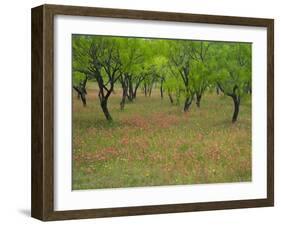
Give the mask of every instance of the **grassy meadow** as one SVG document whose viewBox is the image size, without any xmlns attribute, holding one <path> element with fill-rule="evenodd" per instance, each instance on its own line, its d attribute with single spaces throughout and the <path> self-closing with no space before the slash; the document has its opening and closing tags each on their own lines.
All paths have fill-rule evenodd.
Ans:
<svg viewBox="0 0 281 226">
<path fill-rule="evenodd" d="M 230 122 L 233 112 L 233 104 L 232 99 L 222 94 L 218 95 L 207 91 L 202 98 L 201 107 L 197 108 L 194 101 L 188 113 L 183 113 L 182 104 L 178 106 L 170 104 L 167 95 L 161 101 L 159 89 L 154 89 L 151 97 L 145 97 L 140 88 L 135 102 L 126 104 L 124 111 L 120 111 L 121 88 L 116 88 L 114 93 L 109 99 L 109 110 L 113 118 L 113 122 L 106 121 L 100 107 L 97 95 L 98 91 L 96 84 L 90 82 L 87 87 L 87 107 L 84 107 L 73 91 L 73 189 L 88 189 L 169 185 L 235 182 L 251 181 L 251 96 L 242 97 L 238 121 L 234 124 Z"/>
</svg>

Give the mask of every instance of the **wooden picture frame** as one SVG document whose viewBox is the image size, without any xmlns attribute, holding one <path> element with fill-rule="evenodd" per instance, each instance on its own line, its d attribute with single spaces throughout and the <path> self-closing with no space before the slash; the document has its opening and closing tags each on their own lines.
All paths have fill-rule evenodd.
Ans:
<svg viewBox="0 0 281 226">
<path fill-rule="evenodd" d="M 213 210 L 243 208 L 273 206 L 274 204 L 274 19 L 269 19 L 253 18 L 191 14 L 160 12 L 130 10 L 120 9 L 98 8 L 70 6 L 52 5 L 43 5 L 32 9 L 32 123 L 32 191 L 31 213 L 32 217 L 45 221 L 56 220 L 91 218 L 136 215 L 171 213 L 180 212 Z M 81 209 L 65 211 L 54 211 L 54 157 L 53 148 L 54 142 L 53 138 L 54 122 L 54 64 L 53 60 L 54 56 L 54 15 L 88 16 L 147 20 L 197 23 L 265 27 L 267 30 L 267 161 L 267 198 L 263 199 L 257 199 L 193 203 L 183 203 L 163 205 L 145 206 L 113 208 L 89 209 Z"/>
</svg>

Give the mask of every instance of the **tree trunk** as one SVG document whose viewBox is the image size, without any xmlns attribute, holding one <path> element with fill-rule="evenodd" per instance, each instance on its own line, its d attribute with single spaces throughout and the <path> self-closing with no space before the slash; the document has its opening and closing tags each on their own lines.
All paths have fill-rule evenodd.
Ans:
<svg viewBox="0 0 281 226">
<path fill-rule="evenodd" d="M 161 80 L 160 87 L 161 100 L 162 98 L 163 100 L 163 80 Z"/>
<path fill-rule="evenodd" d="M 133 98 L 130 92 L 128 95 L 127 93 L 127 97 L 129 102 L 133 102 Z"/>
<path fill-rule="evenodd" d="M 81 93 L 81 96 L 80 94 L 82 102 L 84 107 L 88 106 L 87 105 L 86 100 L 85 93 Z"/>
<path fill-rule="evenodd" d="M 232 96 L 232 97 L 234 105 L 234 111 L 232 119 L 232 123 L 235 123 L 237 120 L 239 112 L 240 101 L 240 97 L 235 95 Z"/>
<path fill-rule="evenodd" d="M 225 92 L 223 88 L 220 84 L 221 83 L 217 83 L 217 86 L 221 92 L 222 92 L 228 96 L 230 96 L 232 98 L 234 105 L 234 110 L 232 118 L 232 123 L 235 123 L 237 120 L 239 112 L 240 102 L 240 96 L 236 94 L 236 89 L 237 91 L 238 87 L 236 84 L 233 88 L 233 92 L 231 93 Z"/>
<path fill-rule="evenodd" d="M 135 92 L 133 93 L 133 97 L 132 95 L 133 100 L 136 99 L 136 89 Z"/>
<path fill-rule="evenodd" d="M 150 97 L 152 92 L 153 84 L 149 87 L 149 97 Z"/>
<path fill-rule="evenodd" d="M 124 110 L 125 103 L 126 95 L 124 96 L 123 94 L 120 104 L 120 109 L 123 110 Z"/>
<path fill-rule="evenodd" d="M 216 94 L 219 95 L 220 90 L 218 86 L 216 86 Z"/>
<path fill-rule="evenodd" d="M 131 103 L 133 100 L 133 85 L 131 81 L 129 81 L 128 93 L 127 97 L 128 95 L 128 99 Z"/>
<path fill-rule="evenodd" d="M 135 88 L 134 92 L 133 93 L 133 97 L 132 95 L 133 99 L 136 99 L 137 91 L 139 86 L 138 84 Z"/>
<path fill-rule="evenodd" d="M 86 96 L 87 92 L 86 94 L 86 89 L 82 89 L 81 91 L 81 88 L 74 86 L 73 87 L 74 89 L 77 93 L 77 97 L 79 100 L 80 98 L 82 102 L 84 107 L 86 107 L 87 103 L 86 105 Z"/>
<path fill-rule="evenodd" d="M 147 86 L 148 85 L 144 84 L 144 93 L 146 97 L 147 95 Z"/>
<path fill-rule="evenodd" d="M 196 104 L 199 109 L 200 107 L 201 99 L 202 95 L 201 94 L 197 94 L 196 97 Z"/>
<path fill-rule="evenodd" d="M 133 93 L 133 99 L 136 99 L 137 91 L 140 85 L 143 80 L 141 77 L 135 85 L 135 87 Z"/>
<path fill-rule="evenodd" d="M 105 116 L 108 121 L 112 121 L 112 118 L 108 110 L 107 104 L 107 100 L 106 98 L 102 98 L 100 101 L 100 104 L 102 109 Z"/>
<path fill-rule="evenodd" d="M 133 100 L 133 85 L 131 80 L 128 76 L 127 79 L 127 95 L 126 93 L 129 102 L 132 102 Z"/>
<path fill-rule="evenodd" d="M 173 98 L 170 92 L 168 92 L 169 99 L 172 105 L 174 102 Z"/>
<path fill-rule="evenodd" d="M 127 94 L 127 88 L 125 84 L 122 85 L 123 90 L 122 97 L 120 104 L 120 109 L 123 110 L 124 110 L 125 103 Z"/>
<path fill-rule="evenodd" d="M 187 97 L 184 104 L 184 112 L 187 112 L 188 111 L 190 106 L 191 106 L 192 100 L 192 98 L 191 97 Z"/>
</svg>

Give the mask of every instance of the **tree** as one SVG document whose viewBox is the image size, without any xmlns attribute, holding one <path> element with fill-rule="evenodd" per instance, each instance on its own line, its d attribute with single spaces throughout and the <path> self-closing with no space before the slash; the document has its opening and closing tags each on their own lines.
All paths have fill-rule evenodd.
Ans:
<svg viewBox="0 0 281 226">
<path fill-rule="evenodd" d="M 165 81 L 166 74 L 168 69 L 167 65 L 168 61 L 166 57 L 162 55 L 156 55 L 153 59 L 152 63 L 153 65 L 152 72 L 154 75 L 155 80 L 160 83 L 160 94 L 162 100 L 164 96 L 164 89 L 163 85 Z"/>
<path fill-rule="evenodd" d="M 189 54 L 189 43 L 185 41 L 180 40 L 176 42 L 171 42 L 169 56 L 169 66 L 171 73 L 178 79 L 179 77 L 182 81 L 184 86 L 184 94 L 185 98 L 184 105 L 184 109 L 183 107 L 184 112 L 188 111 L 194 97 L 194 91 L 191 86 L 190 81 L 190 64 L 191 58 Z"/>
<path fill-rule="evenodd" d="M 251 45 L 247 44 L 227 43 L 219 43 L 216 49 L 216 54 L 212 63 L 214 71 L 217 75 L 216 79 L 216 83 L 222 93 L 232 98 L 233 102 L 234 108 L 232 119 L 233 124 L 237 121 L 239 112 L 241 97 L 245 92 L 246 88 L 251 80 Z"/>
<path fill-rule="evenodd" d="M 209 85 L 210 83 L 210 78 L 211 72 L 208 64 L 209 62 L 210 56 L 209 52 L 210 53 L 209 49 L 211 45 L 211 43 L 210 42 L 202 41 L 190 41 L 188 53 L 189 53 L 191 59 L 190 68 L 190 74 L 192 86 L 194 90 L 196 99 L 196 103 L 197 107 L 200 107 L 201 99 L 205 91 Z"/>
<path fill-rule="evenodd" d="M 100 101 L 100 105 L 105 116 L 108 121 L 112 121 L 112 118 L 109 112 L 108 107 L 108 99 L 113 91 L 115 82 L 120 78 L 121 59 L 120 61 L 119 44 L 117 38 L 112 38 L 110 39 L 102 37 L 93 37 L 91 43 L 89 51 L 90 59 L 90 64 L 89 69 L 96 80 L 99 88 L 99 92 L 98 96 Z"/>
<path fill-rule="evenodd" d="M 138 88 L 143 80 L 144 76 L 142 70 L 143 54 L 142 49 L 140 45 L 140 40 L 132 38 L 124 38 L 121 42 L 120 49 L 121 65 L 122 65 L 120 69 L 121 71 L 120 79 L 119 80 L 121 84 L 123 92 L 122 93 L 122 98 L 120 104 L 121 111 L 122 109 L 123 111 L 126 99 L 132 102 L 136 97 Z"/>
<path fill-rule="evenodd" d="M 77 92 L 78 96 L 77 96 L 82 102 L 84 107 L 86 107 L 87 103 L 86 98 L 87 93 L 86 89 L 86 85 L 88 80 L 88 76 L 85 74 L 77 72 L 74 72 L 73 75 L 74 79 L 73 80 L 73 89 Z"/>
<path fill-rule="evenodd" d="M 77 96 L 82 102 L 84 107 L 87 105 L 86 98 L 87 93 L 86 88 L 87 83 L 90 78 L 90 73 L 87 68 L 87 66 L 89 62 L 89 57 L 88 53 L 89 47 L 90 42 L 89 42 L 88 38 L 82 36 L 74 35 L 73 36 L 72 53 L 73 53 L 72 57 L 73 57 L 72 69 L 73 79 L 73 89 L 77 92 Z"/>
<path fill-rule="evenodd" d="M 166 76 L 164 85 L 164 89 L 166 90 L 171 104 L 174 104 L 179 105 L 180 103 L 180 101 L 181 93 L 184 92 L 184 86 L 181 80 L 177 78 L 173 75 L 170 73 L 169 72 Z"/>
<path fill-rule="evenodd" d="M 144 71 L 143 88 L 145 96 L 149 96 L 150 98 L 152 91 L 153 87 L 157 79 L 156 77 L 156 73 L 155 69 L 153 65 L 147 65 L 144 67 Z"/>
</svg>

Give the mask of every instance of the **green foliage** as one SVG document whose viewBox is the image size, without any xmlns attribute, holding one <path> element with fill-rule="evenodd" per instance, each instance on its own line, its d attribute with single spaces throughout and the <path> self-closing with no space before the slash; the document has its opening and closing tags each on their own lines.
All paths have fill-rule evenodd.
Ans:
<svg viewBox="0 0 281 226">
<path fill-rule="evenodd" d="M 220 43 L 216 45 L 216 53 L 213 58 L 212 65 L 211 65 L 213 70 L 214 78 L 215 82 L 219 83 L 224 91 L 225 94 L 231 94 L 235 91 L 235 94 L 240 96 L 245 94 L 245 87 L 251 83 L 251 44 L 231 43 Z M 234 87 L 238 87 L 234 90 Z"/>
<path fill-rule="evenodd" d="M 131 93 L 136 92 L 139 86 L 146 90 L 150 90 L 154 87 L 161 87 L 161 93 L 165 92 L 166 95 L 176 98 L 177 101 L 189 99 L 190 105 L 194 97 L 200 100 L 206 90 L 215 87 L 219 87 L 223 93 L 229 96 L 235 95 L 240 99 L 244 94 L 251 92 L 251 44 L 247 43 L 242 43 L 199 41 L 150 39 L 144 38 L 114 37 L 99 36 L 73 35 L 73 83 L 77 84 L 86 76 L 93 80 L 97 79 L 97 73 L 99 73 L 105 85 L 105 89 L 109 90 L 109 85 L 113 87 L 114 83 L 122 82 L 126 84 L 124 78 L 128 79 L 127 84 L 129 86 Z"/>
<path fill-rule="evenodd" d="M 83 77 L 80 73 L 88 73 L 91 62 L 91 55 L 90 51 L 91 45 L 97 56 L 96 60 L 98 60 L 101 67 L 109 61 L 109 55 L 112 59 L 111 64 L 122 64 L 119 71 L 137 76 L 141 74 L 146 74 L 146 81 L 152 81 L 155 75 L 165 78 L 165 86 L 172 88 L 172 86 L 178 87 L 179 85 L 169 77 L 175 76 L 176 80 L 181 80 L 181 75 L 184 69 L 188 70 L 190 82 L 187 88 L 191 90 L 200 90 L 209 85 L 213 85 L 217 82 L 221 83 L 227 91 L 231 91 L 233 84 L 239 85 L 239 92 L 242 93 L 245 85 L 251 83 L 251 45 L 239 43 L 215 43 L 199 41 L 171 40 L 146 39 L 97 36 L 73 35 L 73 74 L 75 82 Z M 102 74 L 106 73 L 105 69 L 102 69 Z"/>
<path fill-rule="evenodd" d="M 85 80 L 86 75 L 85 74 L 78 71 L 74 71 L 73 74 L 73 85 L 78 86 L 79 86 L 81 82 Z"/>
<path fill-rule="evenodd" d="M 89 36 L 77 35 L 73 35 L 72 38 L 72 63 L 73 71 L 82 71 L 87 72 L 84 70 L 86 70 L 90 61 L 89 51 L 91 42 L 91 37 Z"/>
</svg>

